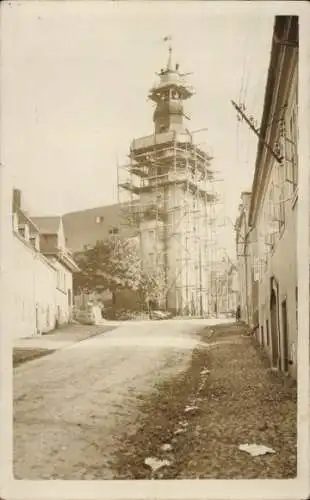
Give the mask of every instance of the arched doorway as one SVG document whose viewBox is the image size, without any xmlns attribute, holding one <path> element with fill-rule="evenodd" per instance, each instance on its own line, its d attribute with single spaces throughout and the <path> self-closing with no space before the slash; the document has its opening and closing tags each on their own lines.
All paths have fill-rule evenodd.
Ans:
<svg viewBox="0 0 310 500">
<path fill-rule="evenodd" d="M 271 328 L 271 332 L 272 354 L 272 366 L 277 368 L 278 364 L 278 358 L 279 354 L 278 343 L 278 333 L 277 310 L 277 299 L 275 291 L 272 288 L 271 292 L 270 303 L 270 310 Z"/>
</svg>

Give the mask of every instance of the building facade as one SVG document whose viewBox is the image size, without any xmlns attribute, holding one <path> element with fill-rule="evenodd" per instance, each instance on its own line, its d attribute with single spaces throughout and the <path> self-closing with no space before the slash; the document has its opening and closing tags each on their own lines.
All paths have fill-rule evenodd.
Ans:
<svg viewBox="0 0 310 500">
<path fill-rule="evenodd" d="M 97 241 L 102 241 L 114 234 L 118 234 L 123 238 L 133 237 L 137 232 L 137 228 L 132 228 L 126 224 L 123 217 L 124 207 L 120 203 L 68 213 L 62 216 L 64 230 L 66 238 L 66 244 L 74 253 L 83 251 L 84 247 L 94 247 Z"/>
<path fill-rule="evenodd" d="M 73 273 L 78 271 L 78 266 L 74 263 L 72 252 L 67 247 L 62 218 L 59 216 L 54 217 L 35 217 L 32 219 L 39 229 L 40 235 L 39 243 L 41 252 L 53 266 L 56 271 L 56 324 L 61 325 L 70 322 L 73 317 Z"/>
<path fill-rule="evenodd" d="M 298 202 L 298 135 L 298 18 L 294 16 L 277 16 L 275 21 L 270 63 L 265 94 L 265 98 L 255 170 L 247 221 L 243 225 L 249 227 L 251 237 L 247 246 L 250 264 L 249 268 L 243 265 L 238 269 L 241 275 L 246 275 L 251 287 L 250 297 L 252 313 L 247 321 L 256 328 L 259 341 L 263 344 L 270 359 L 272 367 L 296 377 L 297 363 L 297 319 L 298 297 L 296 249 L 297 241 L 296 233 Z M 243 302 L 245 294 L 243 285 Z"/>
<path fill-rule="evenodd" d="M 67 323 L 71 321 L 72 295 L 72 273 L 78 269 L 72 259 L 67 262 L 66 252 L 63 248 L 64 236 L 61 232 L 61 223 L 57 227 L 56 238 L 51 234 L 45 234 L 44 229 L 40 230 L 39 223 L 42 218 L 31 218 L 22 208 L 21 194 L 19 190 L 14 190 L 12 202 L 10 237 L 10 265 L 9 269 L 11 306 L 13 313 L 11 328 L 13 337 L 17 338 L 43 334 L 49 332 L 59 325 Z M 47 246 L 50 235 L 53 239 L 53 246 Z"/>
</svg>

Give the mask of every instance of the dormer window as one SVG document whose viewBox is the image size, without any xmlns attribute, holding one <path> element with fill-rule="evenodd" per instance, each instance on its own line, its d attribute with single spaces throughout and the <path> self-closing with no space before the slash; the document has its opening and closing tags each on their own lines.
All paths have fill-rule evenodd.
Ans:
<svg viewBox="0 0 310 500">
<path fill-rule="evenodd" d="M 35 249 L 35 250 L 40 251 L 40 246 L 39 235 L 37 234 L 31 234 L 29 240 L 31 244 L 32 244 Z"/>
<path fill-rule="evenodd" d="M 21 224 L 18 229 L 19 233 L 25 240 L 29 242 L 29 237 L 30 235 L 29 228 L 28 224 Z"/>
</svg>

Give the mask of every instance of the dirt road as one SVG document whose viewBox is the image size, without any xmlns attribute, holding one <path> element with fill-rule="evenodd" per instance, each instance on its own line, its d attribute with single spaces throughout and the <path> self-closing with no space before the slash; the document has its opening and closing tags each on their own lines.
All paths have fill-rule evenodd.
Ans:
<svg viewBox="0 0 310 500">
<path fill-rule="evenodd" d="M 289 377 L 271 371 L 268 358 L 253 336 L 246 336 L 247 329 L 241 325 L 226 325 L 203 330 L 200 337 L 206 342 L 194 350 L 191 365 L 183 375 L 158 384 L 156 391 L 146 397 L 141 405 L 142 418 L 136 434 L 123 438 L 123 444 L 118 453 L 118 463 L 119 475 L 124 479 L 150 479 L 151 469 L 144 465 L 147 456 L 163 462 L 167 460 L 171 463 L 157 470 L 152 478 L 163 479 L 284 479 L 296 477 L 297 463 L 297 402 L 296 383 Z M 238 447 L 247 443 L 262 445 L 272 449 L 272 453 L 253 457 Z"/>
<path fill-rule="evenodd" d="M 196 322 L 162 321 L 163 322 L 127 323 L 112 331 L 84 341 L 45 357 L 20 366 L 14 370 L 14 474 L 16 479 L 110 479 L 117 478 L 113 465 L 114 454 L 121 445 L 122 435 L 135 432 L 139 416 L 138 403 L 143 395 L 153 389 L 156 383 L 186 370 L 191 360 L 192 351 L 200 341 L 197 333 L 202 325 Z"/>
</svg>

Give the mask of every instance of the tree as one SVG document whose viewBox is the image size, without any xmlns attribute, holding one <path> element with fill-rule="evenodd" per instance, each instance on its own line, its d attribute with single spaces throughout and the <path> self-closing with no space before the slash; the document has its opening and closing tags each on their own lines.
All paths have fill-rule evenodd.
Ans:
<svg viewBox="0 0 310 500">
<path fill-rule="evenodd" d="M 76 289 L 100 293 L 108 289 L 112 294 L 112 301 L 115 305 L 116 292 L 123 289 L 127 289 L 139 291 L 143 280 L 142 261 L 135 241 L 128 239 L 122 239 L 118 236 L 114 235 L 103 241 L 98 241 L 94 247 L 85 249 L 74 257 L 81 270 L 76 276 L 75 285 Z"/>
<path fill-rule="evenodd" d="M 167 291 L 167 287 L 165 273 L 163 267 L 158 267 L 152 270 L 143 271 L 142 275 L 141 288 L 141 293 L 143 297 L 144 302 L 150 304 L 155 304 L 159 307 L 163 304 L 166 298 Z"/>
</svg>

